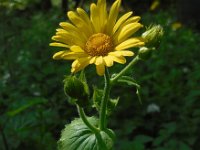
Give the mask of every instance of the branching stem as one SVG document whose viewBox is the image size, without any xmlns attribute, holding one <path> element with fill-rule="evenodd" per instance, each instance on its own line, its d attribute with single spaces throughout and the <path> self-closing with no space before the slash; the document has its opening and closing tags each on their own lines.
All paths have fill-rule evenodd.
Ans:
<svg viewBox="0 0 200 150">
<path fill-rule="evenodd" d="M 123 75 L 134 65 L 140 60 L 139 56 L 136 56 L 127 66 L 118 73 L 115 77 L 111 78 L 111 80 L 110 80 L 112 84 L 114 83 Z"/>
</svg>

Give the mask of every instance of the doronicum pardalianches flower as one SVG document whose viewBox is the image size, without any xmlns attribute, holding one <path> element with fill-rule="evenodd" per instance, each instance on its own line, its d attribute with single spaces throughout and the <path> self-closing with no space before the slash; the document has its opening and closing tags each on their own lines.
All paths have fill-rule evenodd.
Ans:
<svg viewBox="0 0 200 150">
<path fill-rule="evenodd" d="M 61 47 L 65 49 L 54 54 L 53 58 L 55 59 L 74 60 L 72 64 L 71 72 L 75 73 L 83 69 L 90 64 L 96 64 L 96 70 L 98 75 L 104 75 L 105 67 L 112 67 L 114 62 L 125 64 L 126 60 L 123 56 L 133 56 L 134 54 L 132 51 L 128 50 L 132 47 L 139 47 L 144 45 L 142 38 L 138 37 L 131 37 L 134 33 L 140 29 L 143 25 L 139 23 L 140 17 L 138 16 L 132 16 L 132 12 L 127 13 L 118 18 L 119 11 L 121 3 L 121 0 L 116 0 L 112 5 L 108 14 L 105 0 L 98 0 L 96 4 L 92 3 L 90 7 L 90 16 L 86 15 L 88 14 L 82 9 L 78 7 L 76 11 L 68 11 L 67 15 L 71 23 L 65 22 L 61 22 L 60 25 L 62 28 L 57 29 L 56 35 L 52 37 L 52 40 L 57 41 L 49 44 L 52 46 Z"/>
</svg>

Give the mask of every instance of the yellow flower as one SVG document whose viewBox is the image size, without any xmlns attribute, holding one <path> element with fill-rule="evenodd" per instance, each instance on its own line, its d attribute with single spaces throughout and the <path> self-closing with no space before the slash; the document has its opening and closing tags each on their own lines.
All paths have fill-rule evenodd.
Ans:
<svg viewBox="0 0 200 150">
<path fill-rule="evenodd" d="M 72 64 L 71 72 L 75 73 L 83 69 L 90 64 L 96 64 L 96 70 L 98 75 L 104 75 L 105 67 L 112 67 L 114 62 L 123 64 L 127 62 L 124 56 L 133 56 L 134 54 L 132 51 L 128 50 L 132 47 L 137 47 L 145 45 L 141 37 L 131 37 L 132 33 L 133 34 L 143 26 L 139 23 L 140 17 L 138 16 L 132 16 L 132 11 L 125 14 L 118 19 L 119 9 L 121 4 L 121 0 L 116 0 L 111 7 L 110 11 L 111 12 L 107 13 L 106 0 L 98 0 L 97 4 L 92 3 L 90 7 L 90 16 L 88 16 L 86 12 L 82 9 L 78 7 L 76 11 L 68 11 L 67 15 L 71 23 L 65 22 L 61 22 L 60 25 L 62 28 L 57 29 L 56 35 L 52 37 L 52 40 L 57 41 L 49 44 L 52 46 L 61 47 L 65 49 L 54 54 L 53 58 L 55 59 L 74 60 Z"/>
</svg>

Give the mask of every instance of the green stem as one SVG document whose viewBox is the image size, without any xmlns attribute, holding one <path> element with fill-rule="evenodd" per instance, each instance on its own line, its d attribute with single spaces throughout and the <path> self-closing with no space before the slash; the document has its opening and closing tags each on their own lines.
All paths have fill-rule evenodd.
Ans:
<svg viewBox="0 0 200 150">
<path fill-rule="evenodd" d="M 112 84 L 113 83 L 116 82 L 118 79 L 119 78 L 124 74 L 134 65 L 140 60 L 139 56 L 136 56 L 125 68 L 110 80 Z"/>
<path fill-rule="evenodd" d="M 106 129 L 106 116 L 107 104 L 109 97 L 111 87 L 110 84 L 110 77 L 107 67 L 104 75 L 105 82 L 104 91 L 101 103 L 100 114 L 100 123 L 99 121 L 100 130 L 102 130 Z"/>
<path fill-rule="evenodd" d="M 99 131 L 100 130 L 91 124 L 90 123 L 87 118 L 83 109 L 82 107 L 81 109 L 81 107 L 77 105 L 77 109 L 80 117 L 81 117 L 82 120 L 89 129 L 95 133 L 98 133 Z"/>
</svg>

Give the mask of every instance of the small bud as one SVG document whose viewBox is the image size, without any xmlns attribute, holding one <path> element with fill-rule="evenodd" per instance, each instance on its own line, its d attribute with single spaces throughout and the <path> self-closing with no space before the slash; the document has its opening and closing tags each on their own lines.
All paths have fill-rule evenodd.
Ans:
<svg viewBox="0 0 200 150">
<path fill-rule="evenodd" d="M 151 25 L 151 26 L 147 28 L 146 33 L 145 31 L 142 35 L 142 37 L 145 41 L 145 46 L 153 48 L 152 47 L 158 48 L 160 43 L 160 41 L 164 33 L 163 31 L 163 27 L 159 25 Z"/>
<path fill-rule="evenodd" d="M 153 48 L 152 50 L 152 48 L 142 47 L 139 49 L 138 55 L 140 59 L 147 60 L 149 57 L 150 59 L 150 57 L 152 53 Z"/>
<path fill-rule="evenodd" d="M 79 79 L 75 76 L 67 76 L 64 80 L 64 88 L 65 94 L 72 98 L 76 100 L 75 103 L 82 107 L 83 107 L 89 104 L 89 93 L 88 88 L 89 90 L 87 83 L 84 82 Z"/>
</svg>

